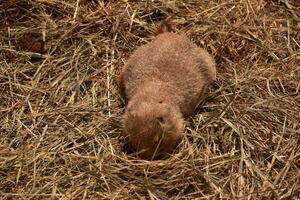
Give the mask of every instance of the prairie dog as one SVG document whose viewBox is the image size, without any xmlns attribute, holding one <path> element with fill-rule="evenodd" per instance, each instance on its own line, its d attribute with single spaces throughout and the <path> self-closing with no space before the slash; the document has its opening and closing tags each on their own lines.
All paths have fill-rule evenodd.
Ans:
<svg viewBox="0 0 300 200">
<path fill-rule="evenodd" d="M 192 43 L 187 37 L 171 32 L 170 19 L 163 21 L 157 31 L 158 35 L 152 41 L 145 45 L 141 46 L 133 52 L 125 66 L 121 72 L 119 79 L 119 83 L 123 90 L 128 103 L 123 117 L 124 127 L 124 133 L 128 138 L 129 143 L 132 148 L 140 153 L 140 157 L 147 159 L 154 159 L 163 154 L 170 152 L 182 138 L 184 118 L 192 114 L 199 103 L 205 96 L 206 90 L 209 84 L 215 80 L 216 76 L 215 62 L 208 52 Z"/>
</svg>

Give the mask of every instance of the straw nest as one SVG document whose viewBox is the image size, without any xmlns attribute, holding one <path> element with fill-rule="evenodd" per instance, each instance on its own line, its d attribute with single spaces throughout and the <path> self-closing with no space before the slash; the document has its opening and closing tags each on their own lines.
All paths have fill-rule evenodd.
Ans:
<svg viewBox="0 0 300 200">
<path fill-rule="evenodd" d="M 0 2 L 0 142 L 0 199 L 233 199 L 298 199 L 300 194 L 300 49 L 300 3 L 296 1 L 278 0 L 204 1 L 162 1 L 46 0 L 9 0 Z M 121 117 L 125 109 L 116 79 L 120 70 L 134 49 L 152 39 L 158 23 L 168 16 L 172 16 L 176 32 L 186 35 L 198 45 L 208 50 L 216 59 L 218 73 L 216 82 L 211 86 L 209 96 L 192 117 L 186 119 L 185 138 L 169 159 L 154 161 L 145 161 L 123 151 Z"/>
</svg>

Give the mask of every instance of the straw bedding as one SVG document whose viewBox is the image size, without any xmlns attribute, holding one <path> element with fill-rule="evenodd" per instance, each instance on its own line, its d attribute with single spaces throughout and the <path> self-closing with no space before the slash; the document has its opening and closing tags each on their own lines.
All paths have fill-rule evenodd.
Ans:
<svg viewBox="0 0 300 200">
<path fill-rule="evenodd" d="M 245 0 L 213 1 L 202 0 L 161 1 L 41 0 L 9 0 L 0 2 L 0 192 L 0 199 L 282 199 L 298 199 L 300 194 L 300 77 L 300 3 L 295 0 Z M 210 88 L 209 96 L 192 117 L 186 119 L 185 138 L 173 154 L 165 160 L 151 161 L 143 160 L 125 151 L 123 146 L 121 118 L 125 106 L 117 84 L 118 74 L 133 50 L 152 39 L 158 23 L 168 16 L 172 16 L 175 32 L 186 35 L 198 45 L 208 50 L 215 58 L 217 65 L 217 80 Z"/>
</svg>

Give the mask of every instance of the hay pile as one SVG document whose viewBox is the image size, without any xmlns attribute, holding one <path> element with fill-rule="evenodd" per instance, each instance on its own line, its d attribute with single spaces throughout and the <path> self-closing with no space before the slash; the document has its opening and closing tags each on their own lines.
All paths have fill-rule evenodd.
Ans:
<svg viewBox="0 0 300 200">
<path fill-rule="evenodd" d="M 161 1 L 47 0 L 9 0 L 0 2 L 0 179 L 0 199 L 187 199 L 298 199 L 300 194 L 300 124 L 300 4 L 297 0 L 210 1 L 204 0 Z M 121 116 L 124 110 L 124 104 L 119 92 L 116 78 L 125 61 L 136 47 L 151 40 L 157 23 L 172 14 L 176 32 L 183 33 L 200 46 L 206 48 L 216 59 L 218 72 L 217 79 L 206 102 L 198 109 L 195 115 L 186 120 L 185 138 L 176 151 L 169 159 L 151 162 L 139 159 L 123 151 L 121 139 Z"/>
</svg>

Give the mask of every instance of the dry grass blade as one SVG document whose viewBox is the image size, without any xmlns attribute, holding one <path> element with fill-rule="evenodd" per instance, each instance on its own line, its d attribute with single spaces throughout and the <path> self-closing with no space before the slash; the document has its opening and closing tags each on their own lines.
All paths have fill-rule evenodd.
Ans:
<svg viewBox="0 0 300 200">
<path fill-rule="evenodd" d="M 300 46 L 299 1 L 285 0 L 276 1 L 264 0 L 219 1 L 171 0 L 162 1 L 46 0 L 0 1 L 0 191 L 0 199 L 228 199 L 300 199 L 300 94 Z M 185 139 L 168 159 L 148 162 L 123 151 L 121 118 L 124 108 L 116 80 L 120 70 L 134 49 L 152 39 L 156 30 L 156 24 L 168 16 L 172 16 L 175 31 L 184 34 L 214 55 L 217 65 L 217 79 L 206 102 L 200 105 L 195 115 L 186 120 Z"/>
</svg>

